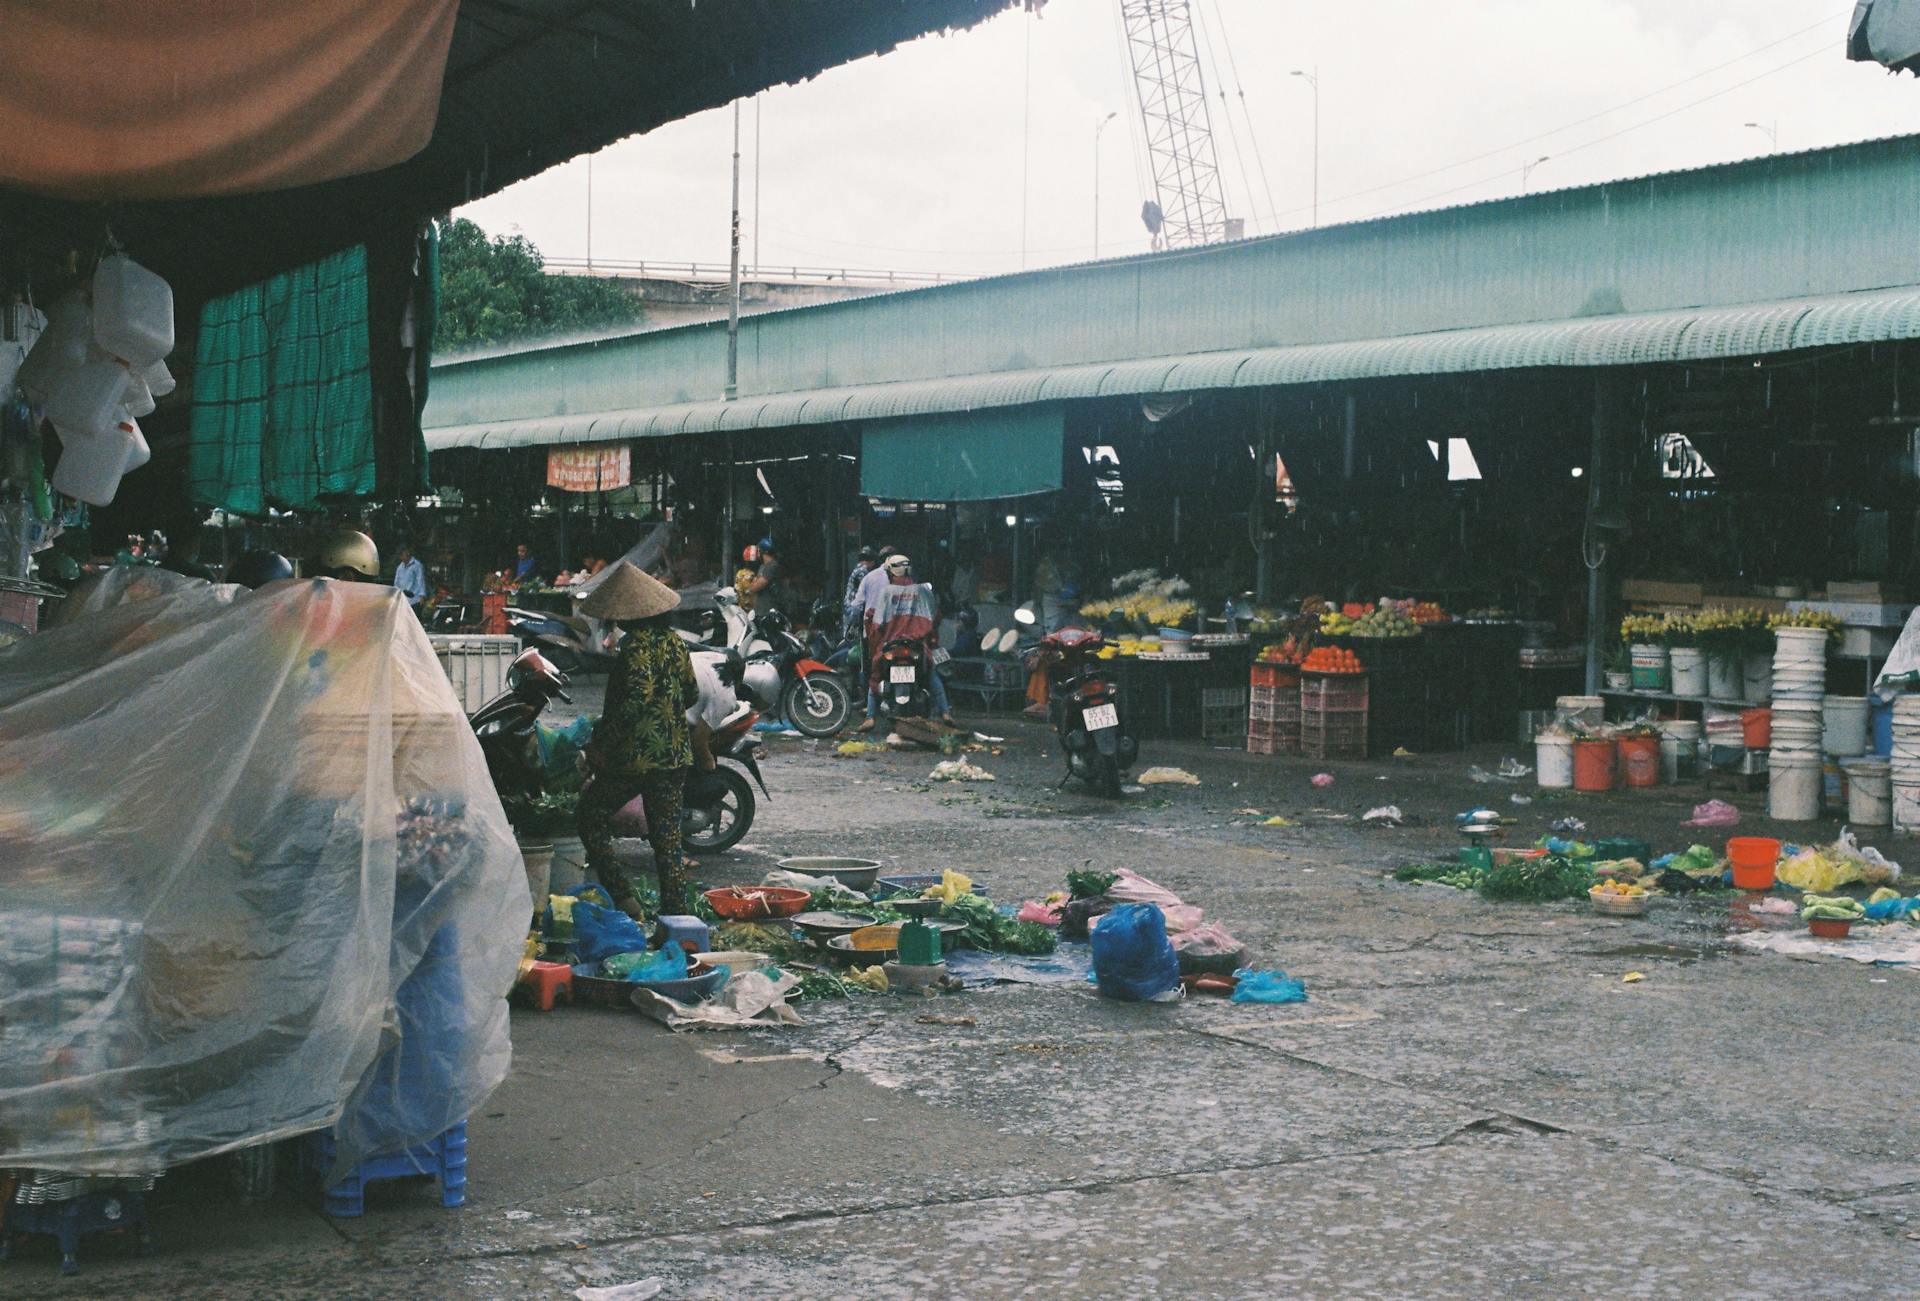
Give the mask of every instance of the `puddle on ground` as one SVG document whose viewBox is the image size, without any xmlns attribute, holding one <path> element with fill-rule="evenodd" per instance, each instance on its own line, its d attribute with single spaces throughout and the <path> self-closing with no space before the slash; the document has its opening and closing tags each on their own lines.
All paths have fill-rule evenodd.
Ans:
<svg viewBox="0 0 1920 1301">
<path fill-rule="evenodd" d="M 1580 950 L 1580 955 L 1588 957 L 1663 959 L 1679 961 L 1683 966 L 1702 959 L 1718 959 L 1727 956 L 1724 950 L 1716 946 L 1702 946 L 1656 943 L 1638 943 Z"/>
</svg>

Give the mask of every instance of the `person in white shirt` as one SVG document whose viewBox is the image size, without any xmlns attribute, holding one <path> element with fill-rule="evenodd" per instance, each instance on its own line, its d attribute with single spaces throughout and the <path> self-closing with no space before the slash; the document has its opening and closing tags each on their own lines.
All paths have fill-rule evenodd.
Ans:
<svg viewBox="0 0 1920 1301">
<path fill-rule="evenodd" d="M 716 763 L 710 747 L 711 736 L 736 712 L 739 703 L 735 695 L 720 679 L 713 662 L 716 657 L 711 653 L 696 652 L 690 656 L 697 690 L 697 700 L 686 710 L 686 719 L 693 727 L 692 744 L 696 770 L 712 772 Z"/>
<path fill-rule="evenodd" d="M 393 586 L 404 594 L 410 607 L 417 613 L 427 594 L 424 567 L 415 555 L 411 547 L 403 544 L 399 550 L 399 560 L 394 575 Z"/>
</svg>

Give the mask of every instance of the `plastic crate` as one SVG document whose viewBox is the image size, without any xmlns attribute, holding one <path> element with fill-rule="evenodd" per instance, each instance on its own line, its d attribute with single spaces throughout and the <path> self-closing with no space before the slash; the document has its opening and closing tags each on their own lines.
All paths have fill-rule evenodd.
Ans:
<svg viewBox="0 0 1920 1301">
<path fill-rule="evenodd" d="M 1209 687 L 1201 690 L 1201 737 L 1208 740 L 1229 739 L 1239 735 L 1247 724 L 1249 716 L 1248 687 Z"/>
<path fill-rule="evenodd" d="M 1272 720 L 1299 716 L 1301 697 L 1300 686 L 1296 683 L 1279 687 L 1266 687 L 1254 686 L 1249 689 L 1249 715 L 1256 718 Z"/>
<path fill-rule="evenodd" d="M 1301 710 L 1303 718 L 1315 714 L 1365 712 L 1369 705 L 1370 693 L 1368 676 L 1363 674 L 1308 674 L 1303 676 L 1301 688 Z"/>
<path fill-rule="evenodd" d="M 1351 758 L 1365 758 L 1368 751 L 1367 715 L 1363 712 L 1304 717 L 1300 733 L 1300 752 L 1307 757 L 1318 759 Z"/>
<path fill-rule="evenodd" d="M 1276 664 L 1254 663 L 1251 667 L 1249 681 L 1251 687 L 1272 689 L 1297 686 L 1299 682 L 1299 673 L 1293 666 Z"/>
<path fill-rule="evenodd" d="M 1298 753 L 1300 741 L 1300 726 L 1297 718 L 1289 722 L 1279 723 L 1251 719 L 1247 726 L 1247 748 L 1250 753 L 1269 754 Z"/>
</svg>

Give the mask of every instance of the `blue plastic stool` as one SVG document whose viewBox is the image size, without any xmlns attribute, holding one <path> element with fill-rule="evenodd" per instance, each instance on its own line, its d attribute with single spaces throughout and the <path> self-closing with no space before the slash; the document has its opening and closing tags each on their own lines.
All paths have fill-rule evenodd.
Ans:
<svg viewBox="0 0 1920 1301">
<path fill-rule="evenodd" d="M 690 955 L 710 951 L 710 931 L 707 923 L 692 915 L 661 915 L 657 922 L 666 930 L 665 944 L 680 943 Z"/>
<path fill-rule="evenodd" d="M 62 1258 L 61 1273 L 66 1276 L 78 1272 L 77 1251 L 81 1237 L 130 1229 L 136 1233 L 139 1250 L 145 1255 L 151 1246 L 143 1194 L 130 1191 L 105 1191 L 84 1194 L 80 1197 L 43 1204 L 10 1204 L 0 1209 L 0 1261 L 8 1257 L 12 1238 L 32 1234 L 56 1236 Z"/>
<path fill-rule="evenodd" d="M 466 1186 L 467 1142 L 465 1122 L 460 1123 L 428 1142 L 393 1153 L 368 1157 L 324 1191 L 324 1212 L 339 1219 L 363 1215 L 365 1186 L 371 1181 L 427 1175 L 437 1178 L 443 1207 L 463 1206 Z M 315 1163 L 324 1177 L 336 1154 L 336 1142 L 330 1130 L 313 1135 Z"/>
</svg>

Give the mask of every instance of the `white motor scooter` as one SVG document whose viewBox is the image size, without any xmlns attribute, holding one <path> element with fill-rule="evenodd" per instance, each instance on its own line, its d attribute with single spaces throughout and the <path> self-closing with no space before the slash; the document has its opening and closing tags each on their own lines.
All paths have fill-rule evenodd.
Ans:
<svg viewBox="0 0 1920 1301">
<path fill-rule="evenodd" d="M 792 633 L 790 621 L 777 611 L 761 612 L 758 617 L 740 608 L 734 588 L 722 587 L 714 595 L 718 642 L 681 629 L 680 634 L 691 646 L 703 650 L 720 650 L 737 655 L 742 663 L 739 690 L 763 714 L 782 717 L 799 732 L 816 738 L 833 735 L 846 725 L 852 706 L 846 687 L 827 665 L 811 658 L 804 644 Z"/>
</svg>

